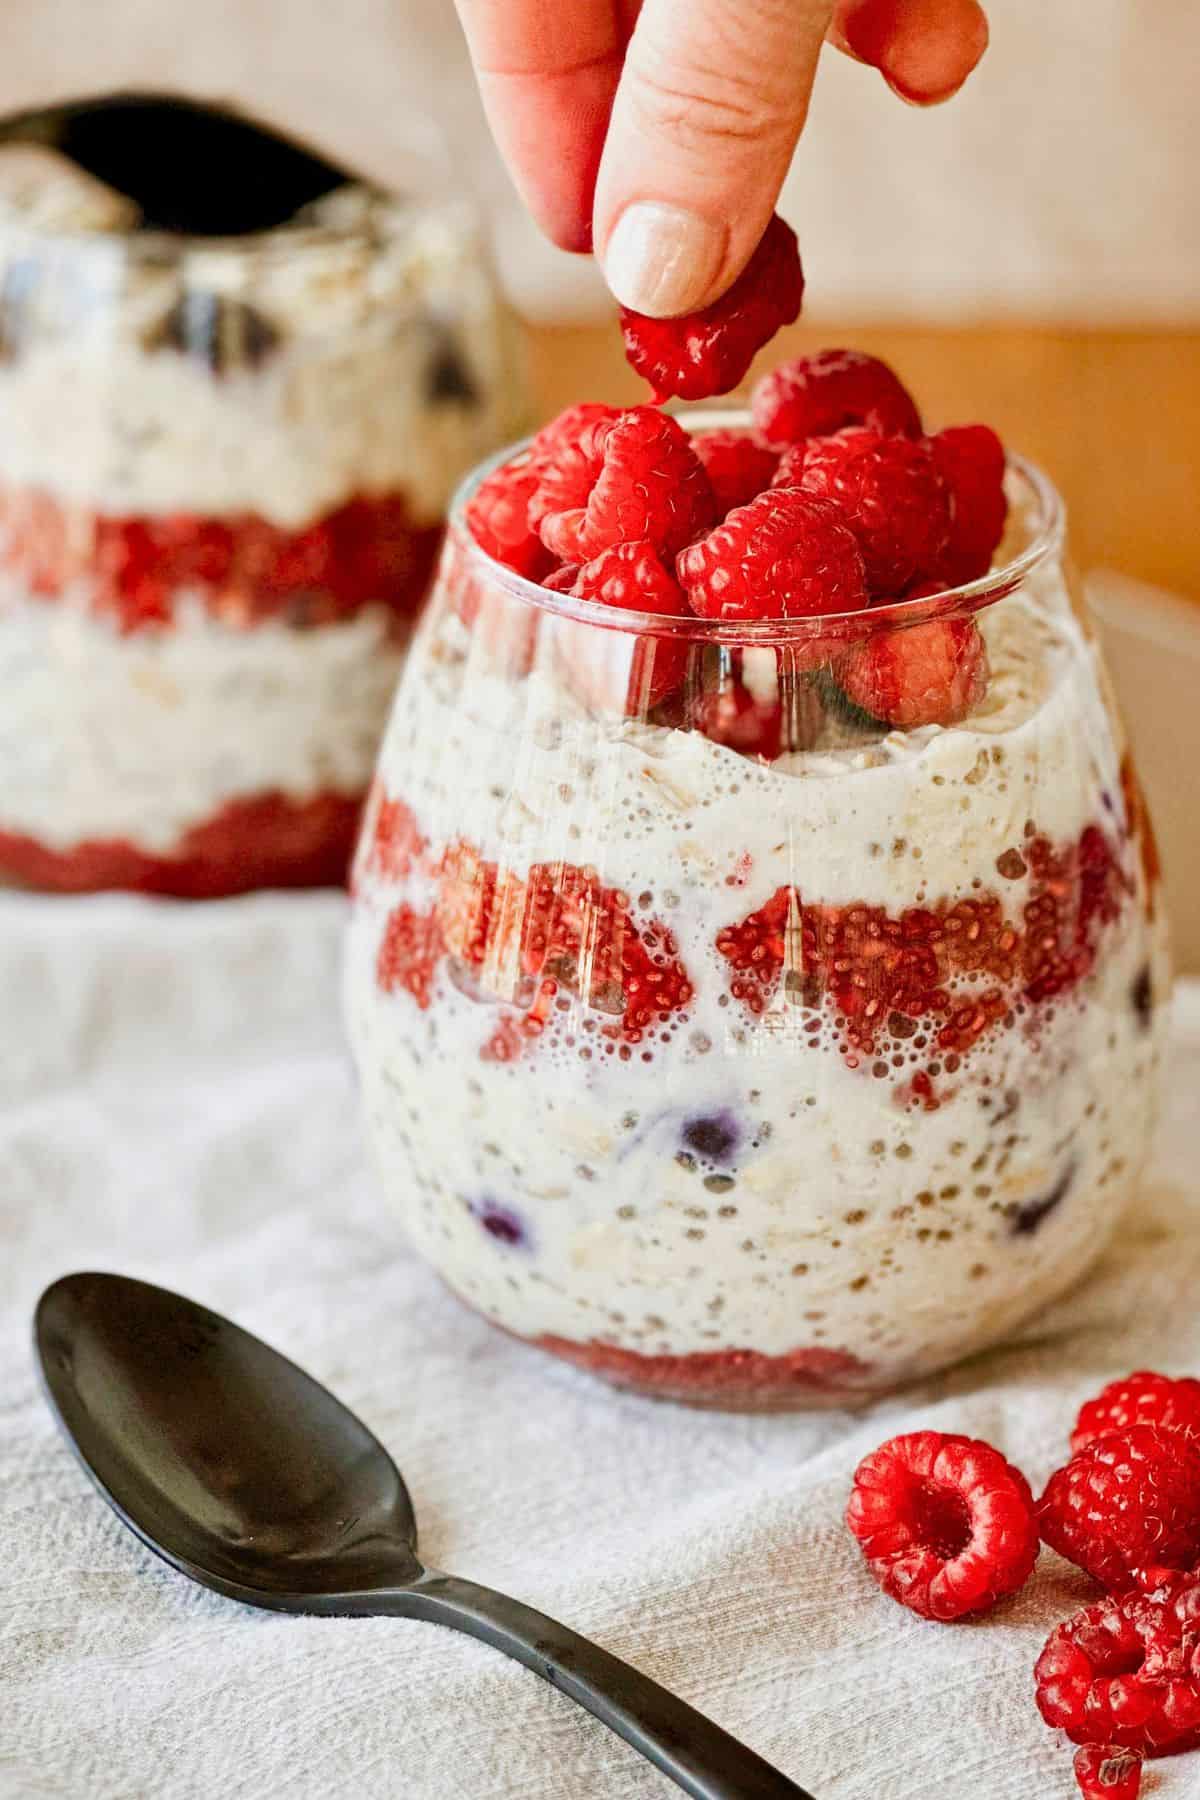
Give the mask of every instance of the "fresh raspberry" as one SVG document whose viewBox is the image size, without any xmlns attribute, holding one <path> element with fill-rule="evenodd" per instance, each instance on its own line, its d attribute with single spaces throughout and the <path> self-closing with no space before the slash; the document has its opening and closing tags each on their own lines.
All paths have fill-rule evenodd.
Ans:
<svg viewBox="0 0 1200 1800">
<path fill-rule="evenodd" d="M 804 282 L 795 233 L 778 215 L 774 215 L 744 271 L 722 297 L 704 310 L 675 318 L 653 319 L 622 307 L 621 318 L 627 361 L 653 387 L 655 401 L 674 395 L 693 401 L 728 392 L 742 380 L 758 350 L 784 325 L 792 323 L 800 313 Z"/>
<path fill-rule="evenodd" d="M 859 1463 L 846 1512 L 846 1524 L 859 1543 L 872 1574 L 889 1596 L 925 1618 L 948 1621 L 986 1610 L 1021 1587 L 1031 1572 L 1039 1549 L 1032 1497 L 1026 1478 L 996 1450 L 982 1441 L 925 1429 L 888 1440 Z"/>
<path fill-rule="evenodd" d="M 849 651 L 834 668 L 835 679 L 847 698 L 865 713 L 892 726 L 912 728 L 928 724 L 948 725 L 965 718 L 986 694 L 988 671 L 986 647 L 973 619 L 952 619 L 881 630 Z"/>
<path fill-rule="evenodd" d="M 555 559 L 547 551 L 536 531 L 529 523 L 529 505 L 537 489 L 542 469 L 555 457 L 576 444 L 587 427 L 619 416 L 617 409 L 598 403 L 581 402 L 566 409 L 537 432 L 526 449 L 486 476 L 467 505 L 466 520 L 473 537 L 489 555 L 532 580 L 543 580 L 553 568 Z"/>
<path fill-rule="evenodd" d="M 1146 1579 L 1155 1580 L 1160 1571 L 1192 1568 L 1200 1559 L 1200 1447 L 1181 1433 L 1141 1424 L 1098 1438 L 1051 1476 L 1037 1508 L 1042 1540 L 1116 1593 Z"/>
<path fill-rule="evenodd" d="M 944 429 L 929 440 L 932 456 L 952 496 L 952 525 L 949 541 L 943 554 L 940 573 L 949 585 L 956 586 L 986 575 L 1003 533 L 1007 515 L 1007 500 L 1004 489 L 1006 461 L 1004 447 L 996 433 L 983 424 Z"/>
<path fill-rule="evenodd" d="M 718 516 L 722 518 L 731 510 L 747 503 L 770 486 L 779 460 L 779 453 L 766 445 L 757 433 L 749 430 L 722 428 L 692 434 L 692 444 L 709 477 L 716 501 Z"/>
<path fill-rule="evenodd" d="M 551 591 L 568 594 L 572 592 L 580 571 L 579 564 L 562 564 L 542 578 L 541 585 Z"/>
<path fill-rule="evenodd" d="M 665 554 L 677 552 L 714 522 L 716 508 L 709 480 L 684 428 L 674 419 L 651 407 L 638 407 L 585 426 L 577 441 L 569 442 L 539 464 L 540 478 L 529 508 L 529 524 L 538 530 L 545 546 L 566 562 L 584 563 L 619 543 L 647 540 Z"/>
<path fill-rule="evenodd" d="M 537 465 L 551 460 L 569 446 L 576 444 L 588 427 L 601 422 L 614 420 L 620 416 L 620 409 L 602 403 L 582 402 L 572 405 L 540 428 L 531 441 L 529 448 L 530 459 Z"/>
<path fill-rule="evenodd" d="M 1089 1744 L 1077 1750 L 1073 1762 L 1075 1777 L 1084 1800 L 1139 1800 L 1143 1759 L 1140 1751 L 1127 1749 L 1114 1745 L 1099 1745 Z"/>
<path fill-rule="evenodd" d="M 1106 1385 L 1099 1395 L 1084 1404 L 1079 1412 L 1071 1438 L 1071 1452 L 1076 1455 L 1097 1439 L 1110 1433 L 1123 1431 L 1135 1424 L 1149 1424 L 1167 1431 L 1179 1431 L 1200 1438 L 1200 1381 L 1190 1377 L 1172 1378 L 1153 1371 L 1137 1371 Z"/>
<path fill-rule="evenodd" d="M 920 436 L 921 418 L 910 395 L 886 363 L 860 352 L 832 348 L 799 358 L 771 370 L 755 386 L 752 396 L 753 422 L 769 443 L 784 447 L 814 436 L 828 436 L 847 426 L 865 425 L 886 435 Z"/>
<path fill-rule="evenodd" d="M 872 596 L 893 597 L 920 581 L 936 577 L 951 532 L 951 499 L 925 440 L 886 436 L 868 428 L 852 428 L 832 436 L 812 439 L 785 452 L 774 477 L 773 486 L 796 486 L 836 504 L 859 543 Z"/>
<path fill-rule="evenodd" d="M 487 554 L 529 579 L 540 580 L 553 567 L 553 558 L 528 522 L 529 504 L 538 486 L 538 466 L 528 451 L 496 469 L 482 481 L 467 505 L 466 518 L 468 528 L 476 542 Z"/>
<path fill-rule="evenodd" d="M 571 593 L 578 597 L 597 601 L 615 608 L 684 617 L 692 617 L 687 601 L 672 573 L 665 567 L 652 543 L 642 541 L 621 544 L 604 551 L 580 569 Z M 688 645 L 686 641 L 643 634 L 636 639 L 627 686 L 625 709 L 630 716 L 640 716 L 658 705 L 682 683 L 687 671 Z"/>
<path fill-rule="evenodd" d="M 1200 1584 L 1190 1577 L 1148 1596 L 1134 1591 L 1087 1606 L 1054 1628 L 1035 1665 L 1036 1703 L 1046 1724 L 1064 1730 L 1075 1743 L 1136 1749 L 1153 1758 L 1200 1747 Z"/>
<path fill-rule="evenodd" d="M 605 550 L 580 568 L 573 589 L 574 595 L 625 610 L 634 610 L 680 617 L 690 616 L 690 610 L 683 592 L 673 574 L 666 568 L 653 542 L 644 540 L 621 543 Z"/>
<path fill-rule="evenodd" d="M 868 604 L 864 566 L 855 538 L 832 504 L 794 489 L 770 490 L 732 513 L 706 537 L 681 552 L 676 568 L 693 610 L 704 617 L 726 619 L 809 616 L 859 610 Z"/>
</svg>

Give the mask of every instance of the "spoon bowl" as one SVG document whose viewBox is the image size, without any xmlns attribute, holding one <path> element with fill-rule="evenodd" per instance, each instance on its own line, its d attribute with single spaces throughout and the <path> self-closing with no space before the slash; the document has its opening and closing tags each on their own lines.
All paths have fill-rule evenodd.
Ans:
<svg viewBox="0 0 1200 1800">
<path fill-rule="evenodd" d="M 420 1563 L 414 1510 L 401 1474 L 384 1447 L 333 1395 L 292 1362 L 223 1316 L 162 1288 L 112 1274 L 80 1273 L 64 1277 L 44 1292 L 35 1316 L 35 1349 L 51 1408 L 84 1468 L 114 1510 L 147 1546 L 186 1576 L 235 1600 L 277 1611 L 420 1618 L 466 1632 L 512 1656 L 590 1711 L 698 1800 L 813 1800 L 810 1795 L 701 1713 L 620 1659 L 523 1603 Z"/>
<path fill-rule="evenodd" d="M 36 1345 L 51 1406 L 85 1466 L 121 1517 L 149 1547 L 188 1576 L 244 1601 L 288 1611 L 318 1610 L 310 1602 L 321 1595 L 390 1586 L 418 1575 L 416 1518 L 402 1475 L 382 1445 L 328 1390 L 260 1339 L 197 1303 L 140 1281 L 99 1272 L 66 1277 L 45 1291 L 35 1314 Z"/>
</svg>

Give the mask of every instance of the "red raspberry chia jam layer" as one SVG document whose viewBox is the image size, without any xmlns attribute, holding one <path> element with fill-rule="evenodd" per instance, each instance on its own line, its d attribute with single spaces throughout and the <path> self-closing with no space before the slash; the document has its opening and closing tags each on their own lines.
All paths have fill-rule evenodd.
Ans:
<svg viewBox="0 0 1200 1800">
<path fill-rule="evenodd" d="M 116 889 L 189 899 L 221 898 L 265 887 L 292 888 L 341 885 L 349 864 L 361 809 L 360 799 L 335 793 L 319 794 L 298 803 L 279 793 L 229 801 L 214 817 L 188 831 L 170 855 L 151 855 L 128 839 L 86 841 L 59 852 L 30 837 L 0 831 L 0 873 L 10 881 L 47 891 L 77 893 Z"/>
<path fill-rule="evenodd" d="M 403 493 L 353 499 L 299 531 L 287 531 L 252 513 L 212 518 L 184 512 L 146 517 L 112 517 L 65 505 L 32 488 L 0 491 L 0 566 L 36 596 L 52 600 L 79 586 L 88 591 L 90 608 L 128 633 L 170 625 L 180 594 L 197 595 L 215 616 L 242 627 L 280 616 L 297 625 L 316 626 L 347 618 L 369 605 L 386 605 L 403 623 L 415 616 L 432 575 L 442 527 L 415 523 Z"/>
<path fill-rule="evenodd" d="M 1029 822 L 1021 845 L 1004 848 L 996 858 L 997 885 L 891 913 L 881 906 L 807 904 L 796 888 L 780 887 L 766 904 L 716 933 L 714 948 L 728 969 L 728 993 L 758 1020 L 782 1000 L 799 1014 L 814 1047 L 830 1033 L 847 1066 L 893 1082 L 898 1098 L 932 1111 L 940 1103 L 935 1081 L 955 1078 L 980 1039 L 1003 1028 L 1036 1031 L 1038 1010 L 1078 988 L 1095 967 L 1102 930 L 1116 921 L 1133 890 L 1122 859 L 1099 822 L 1086 825 L 1077 842 L 1056 847 Z M 594 870 L 559 862 L 535 863 L 522 879 L 461 841 L 433 851 L 411 807 L 379 788 L 360 852 L 360 869 L 400 883 L 416 870 L 434 895 L 424 908 L 402 899 L 385 917 L 376 960 L 376 982 L 384 994 L 405 993 L 423 1010 L 464 991 L 463 973 L 483 997 L 514 1006 L 481 1040 L 478 1055 L 505 1062 L 530 1051 L 549 1030 L 559 1038 L 577 1027 L 577 1003 L 608 1016 L 591 1048 L 628 1060 L 634 1045 L 648 1062 L 660 1032 L 686 1016 L 696 987 L 673 933 L 660 919 L 639 917 L 627 893 L 603 884 Z M 1144 812 L 1130 810 L 1125 828 L 1143 845 Z"/>
</svg>

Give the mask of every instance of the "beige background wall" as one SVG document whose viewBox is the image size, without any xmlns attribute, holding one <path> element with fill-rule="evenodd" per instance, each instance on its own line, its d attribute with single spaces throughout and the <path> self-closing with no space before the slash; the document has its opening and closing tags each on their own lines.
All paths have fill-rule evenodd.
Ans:
<svg viewBox="0 0 1200 1800">
<path fill-rule="evenodd" d="M 945 108 L 919 113 L 888 97 L 877 75 L 828 52 L 811 125 L 784 204 L 805 245 L 811 314 L 847 319 L 1025 315 L 1074 321 L 1179 322 L 1200 316 L 1200 109 L 1195 102 L 1200 20 L 1192 0 L 993 0 L 993 47 L 963 96 Z M 126 83 L 231 97 L 316 138 L 386 179 L 399 167 L 420 115 L 435 112 L 448 142 L 454 171 L 486 200 L 510 282 L 526 308 L 546 317 L 596 306 L 600 292 L 590 265 L 546 250 L 523 218 L 487 142 L 450 0 L 110 0 L 5 0 L 0 25 L 0 110 Z"/>
</svg>

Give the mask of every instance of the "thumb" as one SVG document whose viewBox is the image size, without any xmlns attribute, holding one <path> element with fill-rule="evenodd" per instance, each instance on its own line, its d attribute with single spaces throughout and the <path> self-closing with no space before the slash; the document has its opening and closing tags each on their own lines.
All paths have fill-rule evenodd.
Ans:
<svg viewBox="0 0 1200 1800">
<path fill-rule="evenodd" d="M 748 261 L 769 220 L 806 116 L 820 48 L 834 8 L 830 0 L 645 0 L 626 55 L 597 179 L 593 236 L 609 286 L 620 303 L 651 316 L 672 316 L 699 309 L 719 297 Z"/>
</svg>

